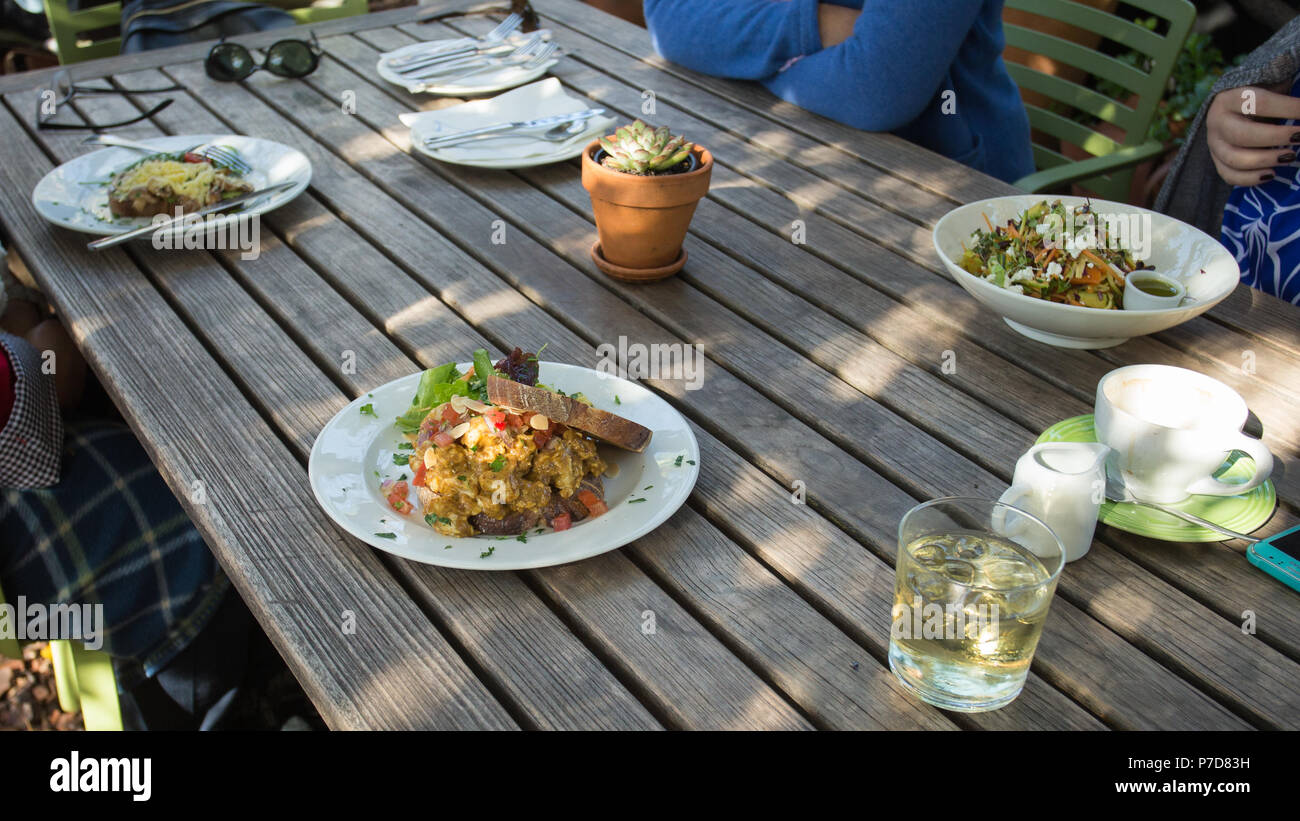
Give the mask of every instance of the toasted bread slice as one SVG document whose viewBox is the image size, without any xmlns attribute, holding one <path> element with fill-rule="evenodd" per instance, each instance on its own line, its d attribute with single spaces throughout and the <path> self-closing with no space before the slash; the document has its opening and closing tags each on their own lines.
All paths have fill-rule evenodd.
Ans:
<svg viewBox="0 0 1300 821">
<path fill-rule="evenodd" d="M 490 374 L 487 380 L 488 398 L 490 402 L 516 410 L 537 413 L 629 451 L 642 452 L 651 439 L 652 430 L 630 420 L 539 387 L 530 386 Z"/>
</svg>

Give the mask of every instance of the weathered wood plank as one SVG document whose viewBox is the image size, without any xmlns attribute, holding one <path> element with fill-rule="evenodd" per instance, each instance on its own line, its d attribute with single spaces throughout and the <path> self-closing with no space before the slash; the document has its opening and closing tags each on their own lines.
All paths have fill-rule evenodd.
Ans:
<svg viewBox="0 0 1300 821">
<path fill-rule="evenodd" d="M 620 311 L 605 304 L 605 300 L 599 294 L 591 295 L 581 303 L 577 303 L 572 299 L 571 274 L 557 273 L 562 279 L 545 286 L 548 301 L 551 294 L 555 294 L 558 301 L 553 308 L 581 318 L 577 320 L 584 328 L 608 328 L 611 321 L 616 322 L 621 331 L 640 340 L 656 340 L 662 337 L 662 332 L 650 327 L 644 333 L 632 334 L 631 330 L 644 322 L 643 318 L 634 312 L 630 314 L 624 309 Z M 309 110 L 309 106 L 302 99 L 295 99 L 291 115 L 289 108 L 281 108 L 281 112 L 296 118 L 306 116 L 310 128 L 317 136 L 347 144 L 361 151 L 367 143 L 366 137 L 348 123 L 317 121 L 313 116 L 302 113 Z M 442 190 L 436 190 L 428 182 L 419 189 L 404 193 L 405 198 L 429 203 L 425 211 L 431 221 L 441 221 L 448 214 L 462 215 L 463 210 L 476 207 L 470 204 L 452 209 L 447 208 L 448 201 L 455 194 Z M 543 264 L 544 259 L 534 254 L 530 265 L 527 281 L 517 281 L 518 286 L 531 295 L 538 294 L 534 298 L 542 298 L 543 278 L 551 266 Z M 440 174 L 458 175 L 463 173 L 473 176 L 473 184 L 467 188 L 480 193 L 490 191 L 494 193 L 502 186 L 498 183 L 494 185 L 490 175 L 474 174 L 468 171 L 437 168 Z M 567 247 L 565 252 L 575 258 L 576 252 L 567 251 L 568 246 L 576 247 L 576 243 L 589 242 L 590 230 L 578 230 L 576 237 L 573 230 L 545 231 L 547 235 L 562 238 L 557 241 Z M 713 375 L 710 382 L 710 390 L 700 392 L 707 395 L 698 398 L 692 397 L 693 401 L 712 401 L 718 397 L 718 379 Z M 330 71 L 324 68 L 312 77 L 311 83 L 327 82 Z M 355 87 L 355 80 L 351 78 L 343 88 L 351 88 L 357 92 L 359 101 L 367 99 L 362 90 Z M 771 459 L 773 455 L 765 448 L 763 454 L 753 455 L 747 454 L 750 458 Z M 546 215 L 530 214 L 529 220 L 535 222 L 543 216 L 555 218 L 556 214 L 548 211 Z M 597 330 L 592 332 L 595 338 L 609 338 L 609 330 Z M 364 110 L 383 110 L 365 107 L 359 104 L 358 116 L 365 119 Z M 375 173 L 374 178 L 387 181 L 389 175 Z M 337 92 L 337 88 L 325 91 L 327 97 L 332 98 Z M 1197 694 L 1192 697 L 1208 707 L 1209 702 L 1204 702 L 1202 696 Z M 363 151 L 368 155 L 378 155 L 378 149 Z M 1220 713 L 1221 718 L 1232 724 L 1235 720 Z M 1168 705 L 1163 695 L 1157 700 L 1160 705 Z M 1145 713 L 1141 721 L 1149 721 L 1151 713 Z M 662 286 L 656 286 L 653 290 L 657 293 L 662 292 Z M 891 530 L 896 521 L 896 517 L 887 526 Z M 399 182 L 391 190 L 403 189 Z M 268 88 L 266 94 L 274 94 L 276 90 Z M 593 299 L 603 304 L 592 306 Z M 734 413 L 721 418 L 734 418 Z M 1186 685 L 1174 684 L 1174 689 Z M 802 448 L 805 459 L 807 448 Z M 823 467 L 813 469 L 814 474 Z"/>
<path fill-rule="evenodd" d="M 1021 193 L 1010 185 L 890 135 L 862 131 L 811 113 L 775 97 L 756 84 L 702 75 L 676 65 L 656 55 L 644 29 L 617 18 L 601 17 L 599 27 L 592 27 L 592 9 L 576 0 L 551 0 L 543 12 L 548 22 L 561 24 L 565 39 L 573 38 L 584 45 L 579 59 L 590 59 L 597 67 L 614 66 L 623 69 L 628 63 L 614 59 L 606 48 L 618 49 L 637 62 L 643 62 L 662 71 L 652 86 L 656 93 L 680 100 L 661 78 L 666 75 L 686 80 L 707 92 L 754 111 L 782 127 L 808 135 L 875 166 L 922 185 L 959 203 L 990 197 Z M 1300 323 L 1296 322 L 1294 306 L 1245 286 L 1210 313 L 1219 323 L 1294 354 L 1300 354 Z M 586 32 L 598 31 L 595 41 Z"/>
<path fill-rule="evenodd" d="M 886 242 L 903 234 L 921 250 L 910 253 L 927 267 L 915 267 L 886 253 L 864 254 L 861 239 L 851 239 L 831 260 L 852 273 L 933 318 L 934 325 L 965 334 L 965 339 L 999 353 L 1005 359 L 1030 368 L 1036 375 L 1054 382 L 1079 367 L 1099 377 L 1119 363 L 1165 361 L 1185 367 L 1204 368 L 1203 363 L 1153 338 L 1136 339 L 1119 350 L 1127 353 L 1125 360 L 1108 363 L 1092 353 L 1054 349 L 1030 343 L 968 297 L 935 263 L 928 232 L 908 223 L 891 226 L 881 215 L 862 211 L 855 199 L 832 193 L 818 198 L 844 211 L 854 229 Z M 756 210 L 752 200 L 782 200 L 781 196 L 721 167 L 715 167 L 715 188 L 710 196 L 753 221 L 762 210 L 762 202 Z M 575 71 L 561 63 L 554 72 L 604 105 L 619 106 L 626 116 L 634 116 L 641 99 L 633 87 L 611 85 L 607 78 L 592 71 Z M 814 239 L 796 249 L 787 241 L 790 221 L 767 222 L 789 252 L 808 251 L 819 254 L 844 228 L 830 222 L 830 234 L 798 214 Z M 1297 396 L 1279 396 L 1277 387 L 1253 385 L 1253 404 L 1268 415 L 1288 420 L 1290 415 L 1269 412 L 1276 406 L 1288 407 Z M 1295 423 L 1270 425 L 1269 436 L 1278 438 L 1274 448 L 1287 453 L 1300 442 L 1300 418 Z M 395 40 L 389 29 L 375 29 L 360 34 L 361 39 L 389 49 L 408 42 Z M 1241 364 L 1241 355 L 1229 345 L 1231 352 L 1218 375 L 1232 384 Z M 1268 361 L 1258 366 L 1281 377 L 1287 376 L 1290 364 Z M 425 37 L 448 36 L 434 27 L 424 26 L 403 31 Z M 789 266 L 783 265 L 768 276 L 788 288 Z M 706 219 L 695 221 L 695 233 L 719 235 Z M 823 296 L 818 303 L 831 312 L 836 298 Z M 1221 326 L 1206 321 L 1185 326 L 1222 330 Z M 745 245 L 727 252 L 745 255 L 751 246 Z M 961 314 L 963 322 L 953 323 L 954 313 Z M 1046 403 L 1032 402 L 1026 407 L 1039 408 Z M 875 333 L 866 320 L 857 323 Z M 1090 404 L 1090 391 L 1079 397 Z M 942 358 L 930 360 L 936 370 Z"/>
<path fill-rule="evenodd" d="M 338 728 L 510 728 L 516 725 L 371 553 L 324 524 L 312 508 L 314 501 L 287 449 L 241 396 L 238 389 L 120 249 L 93 257 L 84 247 L 85 237 L 51 230 L 29 205 L 28 193 L 51 164 L 7 110 L 0 110 L 0 134 L 8 146 L 9 181 L 0 193 L 0 216 L 21 255 L 57 308 L 66 325 L 242 595 L 329 724 Z M 196 437 L 193 419 L 221 418 Z M 357 614 L 355 634 L 342 630 L 347 613 Z M 209 490 L 202 503 L 194 502 L 193 481 Z M 223 476 L 240 476 L 241 482 L 227 489 Z M 248 471 L 249 464 L 265 466 L 262 471 Z"/>
<path fill-rule="evenodd" d="M 716 719 L 710 715 L 707 700 L 692 704 L 689 694 L 673 693 L 672 688 L 662 683 L 646 683 L 647 691 L 664 698 L 664 703 L 657 705 L 657 709 L 688 726 L 712 726 L 711 722 Z M 901 693 L 894 691 L 891 695 L 896 703 L 893 726 L 908 726 L 915 723 L 918 715 L 925 718 L 925 726 L 941 726 L 945 723 L 932 713 L 916 713 L 914 706 L 905 701 Z M 473 330 L 457 328 L 461 320 L 444 318 L 436 323 L 453 343 L 457 340 L 464 346 L 473 345 Z M 704 694 L 721 699 L 725 693 L 728 697 L 744 690 L 730 684 L 724 673 L 736 665 L 721 665 L 713 686 L 704 689 Z M 860 707 L 855 714 L 842 713 L 836 717 L 846 726 L 875 726 L 870 723 L 870 714 Z M 890 695 L 890 690 L 895 687 L 885 671 L 879 670 L 874 687 L 883 697 Z M 709 648 L 676 648 L 675 652 L 681 659 L 688 659 L 706 652 L 716 652 L 721 645 L 714 647 L 711 643 Z M 602 588 L 617 588 L 621 582 L 617 579 L 601 579 L 598 568 L 590 567 L 587 572 L 594 574 L 591 582 Z M 599 617 L 604 610 L 590 608 L 589 603 L 581 602 L 570 605 L 578 612 L 587 613 L 590 618 Z M 756 699 L 759 704 L 767 703 L 772 710 L 778 702 L 758 691 L 746 696 L 746 701 Z M 762 723 L 773 719 L 761 712 L 747 720 L 743 715 L 732 716 L 735 721 L 754 720 Z M 662 666 L 645 666 L 639 670 L 643 676 L 663 674 Z M 718 701 L 715 707 L 726 715 L 730 701 Z M 680 680 L 680 673 L 665 673 L 665 681 Z M 824 622 L 815 612 L 808 610 L 812 619 Z M 602 625 L 603 632 L 615 632 L 615 628 Z M 683 634 L 689 636 L 699 636 L 699 630 Z M 336 271 L 337 276 L 344 277 L 348 275 L 346 271 Z M 483 612 L 490 612 L 490 608 L 484 606 L 479 609 Z M 592 354 L 589 349 L 584 355 L 588 359 Z M 869 695 L 873 688 L 868 688 L 863 695 Z M 557 350 L 553 343 L 548 350 Z M 241 110 L 249 110 L 246 104 Z M 615 664 L 624 664 L 623 659 Z M 317 180 L 327 179 L 318 176 Z"/>
</svg>

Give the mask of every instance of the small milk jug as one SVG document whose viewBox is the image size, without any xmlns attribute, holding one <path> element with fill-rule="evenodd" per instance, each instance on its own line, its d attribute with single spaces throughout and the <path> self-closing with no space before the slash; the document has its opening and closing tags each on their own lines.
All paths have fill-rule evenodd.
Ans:
<svg viewBox="0 0 1300 821">
<path fill-rule="evenodd" d="M 1002 503 L 1017 507 L 1038 517 L 1056 533 L 1063 545 L 1067 562 L 1081 558 L 1090 548 L 1105 487 L 1105 462 L 1111 448 L 1097 443 L 1047 442 L 1032 447 L 1017 462 L 1012 485 L 999 499 Z"/>
</svg>

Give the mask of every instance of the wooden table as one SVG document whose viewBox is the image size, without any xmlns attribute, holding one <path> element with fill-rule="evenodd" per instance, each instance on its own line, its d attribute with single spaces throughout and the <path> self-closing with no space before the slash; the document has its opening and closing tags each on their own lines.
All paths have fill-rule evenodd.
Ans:
<svg viewBox="0 0 1300 821">
<path fill-rule="evenodd" d="M 570 90 L 630 119 L 653 91 L 657 119 L 710 147 L 719 161 L 691 229 L 688 269 L 659 285 L 627 286 L 600 275 L 587 256 L 595 231 L 575 163 L 508 173 L 438 165 L 410 153 L 397 114 L 451 101 L 406 95 L 372 76 L 377 53 L 418 40 L 484 30 L 489 21 L 413 25 L 411 8 L 317 26 L 328 57 L 302 82 L 257 73 L 244 85 L 208 82 L 199 45 L 84 64 L 75 73 L 140 88 L 178 80 L 190 89 L 154 119 L 116 132 L 131 137 L 232 130 L 300 147 L 315 165 L 311 191 L 262 219 L 261 257 L 247 262 L 236 252 L 163 252 L 141 245 L 94 255 L 81 236 L 48 226 L 32 209 L 28 195 L 48 169 L 83 152 L 82 133 L 33 130 L 34 95 L 49 72 L 1 79 L 2 225 L 226 570 L 329 724 L 336 728 L 1297 728 L 1300 724 L 1300 596 L 1248 565 L 1238 545 L 1160 543 L 1102 527 L 1090 555 L 1066 569 L 1024 694 L 1003 711 L 946 715 L 908 696 L 885 666 L 897 522 L 918 500 L 955 493 L 994 497 L 1007 485 L 1015 460 L 1049 424 L 1090 410 L 1098 377 L 1124 363 L 1157 362 L 1197 368 L 1245 394 L 1280 462 L 1276 483 L 1283 501 L 1267 531 L 1295 524 L 1300 482 L 1293 468 L 1300 432 L 1300 311 L 1244 287 L 1204 318 L 1097 353 L 1029 343 L 967 297 L 941 270 L 930 243 L 931 224 L 958 203 L 1011 192 L 1008 186 L 888 135 L 862 133 L 775 101 L 759 87 L 700 76 L 655 58 L 645 31 L 570 0 L 541 0 L 545 22 L 572 54 L 552 70 Z M 622 336 L 636 342 L 698 342 L 707 356 L 704 389 L 686 393 L 680 381 L 648 381 L 691 420 L 702 447 L 701 478 L 689 503 L 654 533 L 620 550 L 573 565 L 528 572 L 458 572 L 397 560 L 343 535 L 317 507 L 306 481 L 306 459 L 317 431 L 347 402 L 379 384 L 484 347 L 548 345 L 547 358 L 592 366 L 597 345 Z M 139 111 L 130 100 L 106 95 L 77 101 L 101 122 Z"/>
</svg>

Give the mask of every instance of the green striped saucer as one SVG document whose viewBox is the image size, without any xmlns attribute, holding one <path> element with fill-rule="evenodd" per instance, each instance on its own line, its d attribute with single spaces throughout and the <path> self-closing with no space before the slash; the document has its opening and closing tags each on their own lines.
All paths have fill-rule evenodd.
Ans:
<svg viewBox="0 0 1300 821">
<path fill-rule="evenodd" d="M 1276 506 L 1276 492 L 1272 481 L 1267 481 L 1253 490 L 1237 496 L 1217 496 L 1197 495 L 1172 506 L 1238 532 L 1248 534 L 1268 521 Z M 1107 501 L 1100 507 L 1099 520 L 1104 524 L 1139 535 L 1168 541 L 1187 542 L 1225 541 L 1229 537 L 1183 521 L 1160 511 L 1140 505 Z M 1035 443 L 1054 442 L 1096 442 L 1092 413 L 1061 421 L 1044 431 Z M 1239 465 L 1234 456 L 1214 476 L 1227 481 L 1238 480 L 1245 481 L 1251 474 L 1250 463 Z"/>
</svg>

